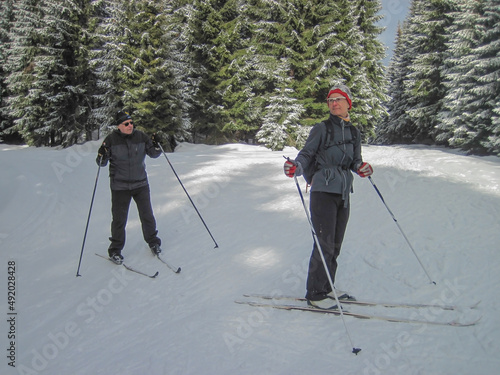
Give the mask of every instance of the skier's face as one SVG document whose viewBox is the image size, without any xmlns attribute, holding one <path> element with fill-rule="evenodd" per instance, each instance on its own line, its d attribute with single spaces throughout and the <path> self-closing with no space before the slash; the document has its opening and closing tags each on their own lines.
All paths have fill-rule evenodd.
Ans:
<svg viewBox="0 0 500 375">
<path fill-rule="evenodd" d="M 130 119 L 127 120 L 118 125 L 118 128 L 122 133 L 127 134 L 131 134 L 133 131 L 133 121 Z"/>
<path fill-rule="evenodd" d="M 342 95 L 338 93 L 334 93 L 327 99 L 327 103 L 331 114 L 337 116 L 348 117 L 348 112 L 349 104 L 345 97 Z"/>
</svg>

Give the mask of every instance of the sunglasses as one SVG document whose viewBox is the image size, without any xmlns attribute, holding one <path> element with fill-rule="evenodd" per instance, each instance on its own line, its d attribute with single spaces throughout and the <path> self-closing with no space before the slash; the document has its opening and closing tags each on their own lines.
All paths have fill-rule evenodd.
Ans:
<svg viewBox="0 0 500 375">
<path fill-rule="evenodd" d="M 133 122 L 131 121 L 127 122 L 125 122 L 121 125 L 127 126 L 132 125 L 133 127 Z"/>
</svg>

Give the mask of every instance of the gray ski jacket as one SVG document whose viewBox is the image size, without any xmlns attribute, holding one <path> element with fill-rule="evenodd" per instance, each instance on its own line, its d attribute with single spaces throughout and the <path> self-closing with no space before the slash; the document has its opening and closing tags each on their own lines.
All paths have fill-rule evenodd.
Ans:
<svg viewBox="0 0 500 375">
<path fill-rule="evenodd" d="M 311 130 L 305 145 L 296 158 L 295 161 L 300 163 L 304 170 L 310 166 L 310 162 L 318 164 L 311 183 L 311 192 L 324 192 L 340 194 L 346 202 L 352 189 L 353 176 L 351 171 L 357 171 L 362 162 L 361 149 L 361 139 L 359 130 L 349 122 L 337 116 L 331 115 L 328 120 L 333 124 L 333 131 L 327 141 L 327 130 L 325 122 L 317 123 Z"/>
</svg>

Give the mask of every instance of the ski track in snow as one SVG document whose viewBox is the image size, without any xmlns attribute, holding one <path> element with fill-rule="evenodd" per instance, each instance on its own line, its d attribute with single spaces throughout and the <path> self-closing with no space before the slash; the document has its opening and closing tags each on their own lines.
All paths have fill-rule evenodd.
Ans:
<svg viewBox="0 0 500 375">
<path fill-rule="evenodd" d="M 154 208 L 165 259 L 183 270 L 176 275 L 152 256 L 142 238 L 137 211 L 132 202 L 127 229 L 127 243 L 123 253 L 128 264 L 149 273 L 161 272 L 154 280 L 129 272 L 95 256 L 95 251 L 106 255 L 111 217 L 108 167 L 101 168 L 79 277 L 75 277 L 94 184 L 98 170 L 95 159 L 100 142 L 96 141 L 61 150 L 0 145 L 1 182 L 0 211 L 1 277 L 4 287 L 2 300 L 7 302 L 7 262 L 16 262 L 16 325 L 15 352 L 16 368 L 9 367 L 5 352 L 0 365 L 2 374 L 86 375 L 243 374 L 320 374 L 336 372 L 347 374 L 491 374 L 498 373 L 500 344 L 499 253 L 500 159 L 496 157 L 475 157 L 439 147 L 411 146 L 363 146 L 363 156 L 374 168 L 373 179 L 436 285 L 432 285 L 370 182 L 355 176 L 351 215 L 339 263 L 336 286 L 363 299 L 402 302 L 453 304 L 465 307 L 481 301 L 476 308 L 453 311 L 348 307 L 381 314 L 438 320 L 482 318 L 476 326 L 464 328 L 443 327 L 358 320 L 346 317 L 345 322 L 355 346 L 363 350 L 354 357 L 341 318 L 326 315 L 258 308 L 233 303 L 245 293 L 303 295 L 312 240 L 309 227 L 294 181 L 283 176 L 283 155 L 295 157 L 297 150 L 290 148 L 275 153 L 262 147 L 237 144 L 217 146 L 181 144 L 175 152 L 167 155 L 220 247 L 214 250 L 214 244 L 163 156 L 146 160 Z M 9 349 L 7 303 L 2 302 L 4 316 L 0 335 L 4 349 Z"/>
</svg>

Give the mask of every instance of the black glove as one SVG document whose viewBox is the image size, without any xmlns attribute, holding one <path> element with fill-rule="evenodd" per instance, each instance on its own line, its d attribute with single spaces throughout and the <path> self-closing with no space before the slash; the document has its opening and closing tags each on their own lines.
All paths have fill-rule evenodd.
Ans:
<svg viewBox="0 0 500 375">
<path fill-rule="evenodd" d="M 160 138 L 158 134 L 154 133 L 151 137 L 151 139 L 152 143 L 155 148 L 160 148 Z"/>
<path fill-rule="evenodd" d="M 106 144 L 104 142 L 99 149 L 98 152 L 98 158 L 102 158 L 102 160 L 106 160 L 109 159 L 110 154 L 110 150 L 108 146 L 104 145 Z"/>
</svg>

